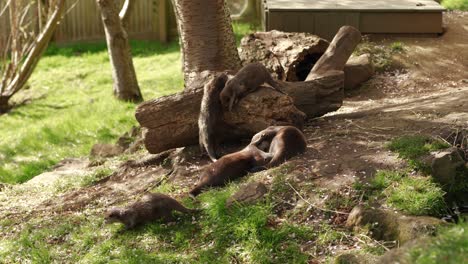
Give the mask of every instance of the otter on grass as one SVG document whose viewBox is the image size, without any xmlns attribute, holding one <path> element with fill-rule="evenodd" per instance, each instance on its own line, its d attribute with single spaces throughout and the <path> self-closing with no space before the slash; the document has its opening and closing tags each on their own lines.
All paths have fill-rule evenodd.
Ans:
<svg viewBox="0 0 468 264">
<path fill-rule="evenodd" d="M 268 71 L 265 66 L 259 63 L 250 63 L 240 69 L 234 77 L 227 81 L 225 86 L 220 95 L 220 99 L 223 106 L 227 107 L 230 112 L 233 106 L 243 97 L 249 93 L 253 92 L 261 85 L 265 83 L 269 85 L 274 89 L 284 94 L 285 93 L 278 88 L 278 83 L 273 79 Z"/>
<path fill-rule="evenodd" d="M 185 207 L 176 200 L 166 195 L 158 193 L 151 193 L 143 196 L 141 200 L 130 205 L 124 208 L 119 208 L 117 207 L 109 209 L 105 214 L 105 222 L 108 223 L 120 222 L 124 224 L 126 229 L 131 229 L 138 225 L 144 224 L 156 220 L 161 220 L 165 222 L 169 222 L 173 220 L 172 211 L 178 211 L 184 213 L 192 213 L 198 211 L 193 209 L 189 209 Z"/>
</svg>

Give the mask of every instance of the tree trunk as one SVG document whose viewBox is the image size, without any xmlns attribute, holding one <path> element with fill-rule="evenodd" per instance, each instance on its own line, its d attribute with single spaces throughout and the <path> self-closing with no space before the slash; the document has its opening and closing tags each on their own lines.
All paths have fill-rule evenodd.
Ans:
<svg viewBox="0 0 468 264">
<path fill-rule="evenodd" d="M 282 124 L 301 126 L 306 114 L 308 118 L 316 117 L 337 109 L 341 106 L 344 95 L 344 74 L 342 70 L 346 61 L 342 57 L 349 57 L 359 41 L 360 33 L 356 29 L 349 27 L 342 27 L 323 55 L 328 59 L 319 60 L 320 64 L 307 76 L 307 80 L 311 74 L 315 75 L 312 79 L 302 82 L 279 82 L 281 88 L 288 96 L 269 88 L 261 88 L 255 92 L 249 94 L 241 100 L 233 112 L 224 113 L 224 120 L 230 127 L 221 129 L 225 137 L 244 137 L 249 136 L 271 125 Z M 196 144 L 198 139 L 198 128 L 197 123 L 203 90 L 200 85 L 203 81 L 187 91 L 174 95 L 163 97 L 143 103 L 137 108 L 136 117 L 141 126 L 148 129 L 144 138 L 145 146 L 150 153 L 157 153 L 172 148 Z M 322 71 L 320 67 L 326 67 L 328 71 Z M 333 58 L 338 55 L 340 59 Z M 289 66 L 294 68 L 294 63 Z"/>
<path fill-rule="evenodd" d="M 9 101 L 10 97 L 6 96 L 4 96 L 0 95 L 0 114 L 3 114 L 8 112 L 10 108 Z"/>
<path fill-rule="evenodd" d="M 120 19 L 116 1 L 110 0 L 97 0 L 97 4 L 99 5 L 101 12 L 101 16 L 105 31 L 109 55 L 112 68 L 112 74 L 114 82 L 113 88 L 114 94 L 118 99 L 128 101 L 139 102 L 143 100 L 137 80 L 132 58 L 130 46 L 128 40 L 128 35 L 123 27 Z"/>
<path fill-rule="evenodd" d="M 193 87 L 192 81 L 198 79 L 201 72 L 205 71 L 220 72 L 226 70 L 236 70 L 240 68 L 240 61 L 233 32 L 229 11 L 223 0 L 173 0 L 174 9 L 176 14 L 181 46 L 181 50 L 183 61 L 183 67 L 185 86 L 187 88 Z"/>
</svg>

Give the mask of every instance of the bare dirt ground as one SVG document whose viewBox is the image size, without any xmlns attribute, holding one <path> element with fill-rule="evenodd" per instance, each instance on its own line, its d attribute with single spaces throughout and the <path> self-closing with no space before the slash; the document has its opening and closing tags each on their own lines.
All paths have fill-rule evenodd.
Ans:
<svg viewBox="0 0 468 264">
<path fill-rule="evenodd" d="M 315 189 L 339 190 L 350 186 L 357 178 L 362 179 L 370 178 L 377 170 L 403 167 L 404 163 L 386 149 L 385 144 L 394 137 L 409 134 L 423 134 L 442 137 L 451 131 L 458 129 L 468 129 L 468 12 L 451 12 L 444 16 L 446 31 L 442 36 L 435 38 L 416 38 L 394 37 L 377 41 L 376 45 L 383 45 L 399 41 L 403 43 L 404 51 L 394 56 L 395 68 L 387 72 L 377 74 L 363 89 L 351 92 L 341 108 L 335 112 L 308 122 L 305 131 L 308 143 L 308 149 L 306 153 L 287 162 L 288 173 L 298 183 L 297 188 L 306 188 L 308 183 L 313 184 Z M 109 205 L 128 202 L 161 183 L 165 178 L 174 185 L 171 194 L 176 197 L 183 195 L 198 179 L 198 169 L 208 160 L 200 160 L 199 155 L 193 148 L 188 148 L 177 154 L 175 171 L 157 165 L 140 167 L 122 166 L 119 161 L 112 160 L 116 172 L 91 186 L 82 188 L 78 185 L 62 186 L 60 182 L 90 174 L 95 168 L 86 167 L 88 160 L 72 160 L 57 168 L 54 172 L 44 174 L 25 184 L 5 188 L 0 193 L 0 218 L 7 219 L 20 224 L 29 217 L 51 214 L 49 212 L 65 213 L 91 208 L 98 215 Z M 307 192 L 306 198 L 320 206 L 323 197 L 314 191 Z M 254 176 L 268 184 L 271 180 L 271 171 L 259 172 Z M 143 151 L 134 158 L 141 158 L 146 155 Z M 12 234 L 7 234 L 0 230 L 0 236 L 7 236 Z M 301 203 L 296 198 L 296 207 Z M 7 232 L 16 232 L 11 229 Z"/>
</svg>

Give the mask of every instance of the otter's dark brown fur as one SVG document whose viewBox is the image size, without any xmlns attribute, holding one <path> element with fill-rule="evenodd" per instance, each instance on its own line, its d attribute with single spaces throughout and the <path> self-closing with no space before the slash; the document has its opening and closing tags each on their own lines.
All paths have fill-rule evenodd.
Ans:
<svg viewBox="0 0 468 264">
<path fill-rule="evenodd" d="M 223 156 L 215 162 L 209 165 L 204 169 L 196 186 L 190 191 L 190 195 L 195 196 L 199 194 L 204 189 L 208 187 L 225 185 L 227 182 L 243 176 L 253 169 L 259 167 L 263 166 L 269 162 L 271 156 L 260 150 L 255 145 L 249 145 L 240 151 Z"/>
<path fill-rule="evenodd" d="M 206 84 L 204 88 L 204 92 L 201 104 L 200 113 L 198 121 L 199 131 L 199 142 L 201 150 L 206 150 L 211 160 L 215 162 L 217 158 L 216 147 L 217 149 L 216 134 L 216 129 L 218 129 L 223 117 L 222 106 L 220 100 L 220 94 L 228 78 L 227 74 L 222 73 Z"/>
<path fill-rule="evenodd" d="M 267 168 L 277 166 L 292 157 L 301 153 L 305 152 L 307 145 L 305 137 L 301 131 L 295 127 L 291 126 L 271 126 L 257 133 L 252 139 L 251 144 L 256 146 L 263 151 L 267 151 L 272 157 L 270 161 L 266 166 Z"/>
<path fill-rule="evenodd" d="M 282 93 L 285 93 L 278 89 L 278 85 L 276 81 L 272 78 L 265 66 L 259 63 L 250 63 L 241 68 L 234 77 L 227 81 L 225 86 L 220 95 L 221 103 L 231 111 L 234 104 L 235 104 L 243 97 L 249 93 L 255 91 L 258 87 L 264 83 L 268 84 L 274 89 Z"/>
<path fill-rule="evenodd" d="M 124 208 L 110 208 L 105 214 L 105 219 L 106 223 L 120 222 L 125 225 L 126 229 L 130 229 L 138 225 L 160 219 L 167 222 L 173 220 L 172 213 L 175 210 L 184 213 L 191 213 L 198 210 L 189 209 L 185 207 L 176 200 L 166 195 L 158 193 L 151 193 L 143 196 L 141 200 L 130 205 Z"/>
</svg>

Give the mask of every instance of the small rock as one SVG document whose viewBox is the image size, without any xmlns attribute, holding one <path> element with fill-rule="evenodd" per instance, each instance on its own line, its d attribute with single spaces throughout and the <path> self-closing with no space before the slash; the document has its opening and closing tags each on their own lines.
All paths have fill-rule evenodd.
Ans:
<svg viewBox="0 0 468 264">
<path fill-rule="evenodd" d="M 379 240 L 392 241 L 397 240 L 401 244 L 421 236 L 429 235 L 433 235 L 437 227 L 446 223 L 437 218 L 426 216 L 406 216 L 387 210 L 379 209 L 365 208 L 362 206 L 356 206 L 351 212 L 347 219 L 346 226 L 358 230 L 363 227 L 367 226 L 372 233 L 371 236 L 375 239 Z"/>
<path fill-rule="evenodd" d="M 344 68 L 345 80 L 344 86 L 345 90 L 349 90 L 354 89 L 360 86 L 364 82 L 370 79 L 374 75 L 375 71 L 372 63 L 369 54 L 363 54 L 356 57 L 354 56 L 349 59 Z"/>
<path fill-rule="evenodd" d="M 258 200 L 262 198 L 267 192 L 268 191 L 266 186 L 262 183 L 258 182 L 253 182 L 248 184 L 241 187 L 239 191 L 238 191 L 227 200 L 226 205 L 228 207 L 232 206 L 235 203 L 253 203 Z"/>
<path fill-rule="evenodd" d="M 465 165 L 465 162 L 463 158 L 464 154 L 461 150 L 455 147 L 454 147 L 431 154 L 433 157 L 431 164 L 432 175 L 435 180 L 444 186 L 451 186 L 455 183 L 457 171 L 460 167 Z"/>
<path fill-rule="evenodd" d="M 403 246 L 398 248 L 395 248 L 387 252 L 375 262 L 381 264 L 397 264 L 395 263 L 404 264 L 411 264 L 413 263 L 410 257 L 410 253 L 413 248 L 423 248 L 431 244 L 431 240 L 426 237 L 415 239 L 410 241 Z"/>
<path fill-rule="evenodd" d="M 372 264 L 377 262 L 378 256 L 363 252 L 359 252 L 354 250 L 350 252 L 343 253 L 337 257 L 335 259 L 334 263 L 337 264 Z"/>
<path fill-rule="evenodd" d="M 111 144 L 106 144 L 98 143 L 94 145 L 93 144 L 90 155 L 94 157 L 111 157 L 119 155 L 123 153 L 124 149 L 120 146 Z"/>
</svg>

